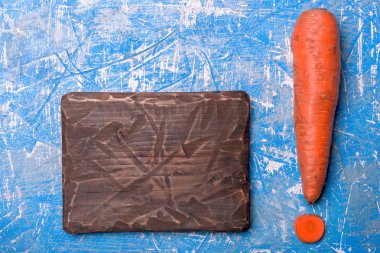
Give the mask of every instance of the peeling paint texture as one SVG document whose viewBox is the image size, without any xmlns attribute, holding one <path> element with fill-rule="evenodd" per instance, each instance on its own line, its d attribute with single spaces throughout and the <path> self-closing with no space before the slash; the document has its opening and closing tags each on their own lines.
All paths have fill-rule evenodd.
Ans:
<svg viewBox="0 0 380 253">
<path fill-rule="evenodd" d="M 318 250 L 322 252 L 377 252 L 380 248 L 380 205 L 379 201 L 380 155 L 380 111 L 379 106 L 380 6 L 378 1 L 330 1 L 326 0 L 302 1 L 273 0 L 269 1 L 159 1 L 63 0 L 2 0 L 0 6 L 0 252 L 124 252 L 128 250 L 138 252 L 303 252 Z M 240 233 L 127 233 L 68 235 L 62 229 L 61 136 L 60 99 L 63 94 L 73 91 L 208 91 L 213 90 L 245 90 L 252 98 L 250 174 L 252 201 L 252 226 L 248 231 Z M 341 28 L 342 72 L 340 95 L 336 118 L 327 183 L 321 199 L 314 206 L 307 205 L 302 195 L 293 133 L 292 56 L 290 48 L 290 34 L 300 12 L 315 7 L 326 7 L 335 14 Z M 322 242 L 310 245 L 301 244 L 293 233 L 293 219 L 302 213 L 314 213 L 322 216 L 328 226 Z"/>
</svg>

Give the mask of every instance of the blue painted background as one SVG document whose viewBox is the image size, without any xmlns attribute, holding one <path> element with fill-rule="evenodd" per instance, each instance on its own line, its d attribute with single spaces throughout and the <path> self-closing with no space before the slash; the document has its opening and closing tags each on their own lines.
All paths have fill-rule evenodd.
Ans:
<svg viewBox="0 0 380 253">
<path fill-rule="evenodd" d="M 322 252 L 380 252 L 379 162 L 380 152 L 379 66 L 380 46 L 380 3 L 374 0 L 352 1 L 299 1 L 275 0 L 269 1 L 197 0 L 189 2 L 141 0 L 136 1 L 86 0 L 30 0 L 1 0 L 0 8 L 0 252 L 64 252 L 71 251 L 124 252 L 128 250 L 140 252 L 156 251 L 169 252 L 304 252 L 318 249 Z M 207 91 L 211 90 L 246 90 L 252 100 L 251 145 L 252 228 L 244 233 L 143 233 L 92 234 L 75 236 L 66 234 L 62 229 L 60 99 L 63 94 L 72 91 Z M 289 38 L 294 24 L 300 12 L 315 7 L 325 7 L 334 12 L 340 25 L 343 64 L 340 97 L 335 126 L 330 169 L 323 197 L 314 206 L 307 206 L 301 193 L 293 130 L 292 57 Z M 311 245 L 302 244 L 295 238 L 292 225 L 294 218 L 302 213 L 314 213 L 322 216 L 328 227 L 322 242 Z"/>
</svg>

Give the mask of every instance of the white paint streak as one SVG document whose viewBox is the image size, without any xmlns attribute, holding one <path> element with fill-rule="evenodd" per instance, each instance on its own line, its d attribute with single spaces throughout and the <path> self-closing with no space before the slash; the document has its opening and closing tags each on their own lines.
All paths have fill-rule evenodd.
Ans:
<svg viewBox="0 0 380 253">
<path fill-rule="evenodd" d="M 377 64 L 372 64 L 371 67 L 370 71 L 371 75 L 372 84 L 375 88 L 377 81 L 377 77 L 376 79 L 378 66 Z"/>
<path fill-rule="evenodd" d="M 376 151 L 374 151 L 373 154 L 372 154 L 375 159 L 378 160 L 378 152 Z"/>
<path fill-rule="evenodd" d="M 14 90 L 14 86 L 13 82 L 9 81 L 10 80 L 5 80 L 5 90 L 8 92 L 13 92 Z"/>
<path fill-rule="evenodd" d="M 213 81 L 213 80 L 210 67 L 208 64 L 205 64 L 203 70 L 203 76 L 204 86 L 206 89 L 210 87 L 210 85 Z"/>
<path fill-rule="evenodd" d="M 259 102 L 262 106 L 266 108 L 267 111 L 268 109 L 269 108 L 274 108 L 275 107 L 273 103 L 269 102 L 269 99 L 266 100 L 268 101 Z"/>
<path fill-rule="evenodd" d="M 345 216 L 346 218 L 349 208 L 350 201 L 351 199 L 352 189 L 355 182 L 351 184 L 348 198 L 346 207 L 345 212 Z"/>
<path fill-rule="evenodd" d="M 161 250 L 158 246 L 154 236 L 153 234 L 152 240 L 153 238 L 153 243 L 155 247 L 156 250 L 161 251 Z"/>
<path fill-rule="evenodd" d="M 284 75 L 284 79 L 281 83 L 281 86 L 288 86 L 292 88 L 293 88 L 293 78 L 292 78 L 285 73 Z"/>
<path fill-rule="evenodd" d="M 267 101 L 260 101 L 255 98 L 251 98 L 252 101 L 257 103 L 264 107 L 266 111 L 267 112 L 269 108 L 273 108 L 275 107 L 273 103 L 269 101 L 269 98 L 267 98 Z"/>
<path fill-rule="evenodd" d="M 273 153 L 273 154 L 275 157 L 287 162 L 291 162 L 291 159 L 296 159 L 296 155 L 292 152 L 291 152 L 290 148 L 288 148 L 285 144 L 284 149 L 286 150 L 282 150 L 277 147 L 271 146 L 270 145 L 268 153 Z"/>
<path fill-rule="evenodd" d="M 4 192 L 3 197 L 6 201 L 7 206 L 9 209 L 10 205 L 11 199 L 12 198 L 10 190 L 9 189 L 8 180 L 6 177 L 4 187 Z"/>
<path fill-rule="evenodd" d="M 14 187 L 16 188 L 17 199 L 18 198 L 20 201 L 22 199 L 22 195 L 23 196 L 19 186 Z"/>
<path fill-rule="evenodd" d="M 4 42 L 3 46 L 3 50 L 2 61 L 5 67 L 7 68 L 8 66 L 7 55 L 7 51 L 6 42 Z"/>
<path fill-rule="evenodd" d="M 9 164 L 11 171 L 11 177 L 15 177 L 15 171 L 14 169 L 12 157 L 10 152 L 8 148 L 7 150 L 7 155 L 9 163 Z M 8 144 L 7 140 L 3 134 L 3 138 L 2 138 L 4 143 L 7 148 L 8 146 Z"/>
<path fill-rule="evenodd" d="M 76 41 L 76 37 L 72 25 L 67 23 L 67 19 L 71 18 L 70 17 L 70 13 L 71 9 L 69 6 L 63 5 L 59 5 L 58 8 L 57 13 L 57 17 L 55 18 L 54 35 L 54 45 L 56 52 L 60 47 L 61 45 L 68 42 L 69 41 L 73 42 Z"/>
<path fill-rule="evenodd" d="M 298 208 L 299 213 L 303 213 L 306 212 L 306 207 L 304 205 L 300 205 L 299 210 Z"/>
<path fill-rule="evenodd" d="M 119 9 L 108 9 L 110 8 L 99 9 L 99 13 L 94 19 L 94 23 L 98 32 L 99 36 L 110 43 L 119 43 L 122 38 L 121 34 L 125 34 L 130 33 L 133 28 L 133 24 L 130 20 L 130 16 L 131 12 L 128 8 L 124 6 Z M 120 36 L 114 37 L 115 33 L 120 34 Z M 133 44 L 130 51 L 133 52 Z M 109 55 L 106 53 L 105 51 L 105 55 Z"/>
<path fill-rule="evenodd" d="M 281 238 L 283 242 L 286 242 L 287 241 L 286 236 L 287 238 L 287 231 L 286 220 L 284 219 L 285 220 L 281 220 L 279 223 L 280 229 L 281 227 Z"/>
<path fill-rule="evenodd" d="M 291 49 L 291 47 L 290 36 L 285 36 L 286 53 L 285 54 L 286 61 L 288 66 L 291 66 L 293 63 L 293 53 Z"/>
<path fill-rule="evenodd" d="M 177 46 L 175 49 L 174 55 L 172 61 L 172 65 L 170 66 L 169 64 L 168 69 L 168 70 L 175 73 L 178 73 L 179 69 L 178 67 L 178 63 L 180 60 L 180 54 L 179 49 Z"/>
<path fill-rule="evenodd" d="M 269 249 L 252 249 L 248 252 L 253 253 L 270 253 L 273 252 Z"/>
<path fill-rule="evenodd" d="M 280 60 L 281 58 L 285 58 L 285 59 L 287 66 L 291 66 L 293 62 L 293 53 L 291 49 L 291 44 L 289 36 L 285 36 L 285 49 L 278 46 L 275 48 L 281 51 L 280 52 L 273 50 L 268 50 L 268 51 L 280 54 L 278 55 L 273 57 L 273 59 Z"/>
<path fill-rule="evenodd" d="M 270 160 L 267 165 L 265 169 L 268 173 L 272 174 L 280 169 L 284 164 L 282 163 Z"/>
<path fill-rule="evenodd" d="M 133 91 L 137 91 L 137 88 L 139 84 L 139 79 L 144 77 L 145 76 L 144 69 L 138 69 L 134 71 L 133 71 L 128 80 L 128 87 Z"/>
<path fill-rule="evenodd" d="M 346 219 L 348 212 L 351 198 L 352 190 L 353 186 L 355 182 L 353 182 L 350 187 L 349 195 L 348 196 L 347 203 L 343 220 L 343 223 L 341 233 L 340 241 L 339 245 L 339 249 L 336 249 L 332 248 L 335 252 L 340 253 L 344 253 L 344 251 L 342 249 L 342 245 L 344 233 L 345 223 L 346 225 Z M 358 155 L 358 152 L 355 154 Z"/>
<path fill-rule="evenodd" d="M 18 207 L 18 213 L 17 215 L 13 220 L 0 230 L 0 233 L 16 222 L 18 222 L 16 221 L 22 218 L 23 210 L 24 212 L 23 205 L 26 203 L 22 202 Z"/>
<path fill-rule="evenodd" d="M 270 65 L 264 65 L 264 74 L 266 78 L 267 81 L 269 81 L 271 76 L 270 69 Z"/>
<path fill-rule="evenodd" d="M 108 73 L 107 68 L 103 68 L 99 70 L 99 74 L 95 79 L 96 82 L 102 86 L 105 86 L 108 82 Z"/>
<path fill-rule="evenodd" d="M 363 69 L 362 71 L 363 56 L 363 34 L 362 30 L 363 24 L 362 18 L 359 18 L 358 21 L 358 31 L 360 32 L 357 44 L 358 50 L 358 60 L 357 64 L 358 70 L 358 87 L 361 98 L 362 97 L 364 92 Z"/>
<path fill-rule="evenodd" d="M 336 130 L 339 132 L 346 135 L 353 137 L 356 136 L 354 134 L 343 131 L 339 130 Z"/>
<path fill-rule="evenodd" d="M 4 14 L 3 18 L 4 24 L 6 24 L 8 25 L 9 29 L 5 29 L 4 26 L 4 25 L 1 27 L 0 33 L 9 33 L 19 38 L 27 35 L 26 34 L 26 33 L 15 26 L 15 24 L 14 20 L 11 19 L 8 14 L 4 12 Z"/>
<path fill-rule="evenodd" d="M 209 233 L 207 233 L 202 239 L 199 245 L 197 246 L 196 250 L 192 251 L 194 252 L 198 252 L 201 247 L 206 239 L 209 235 Z"/>
<path fill-rule="evenodd" d="M 334 252 L 339 253 L 344 253 L 346 252 L 341 249 L 339 249 L 329 246 L 331 245 L 328 245 Z"/>
<path fill-rule="evenodd" d="M 183 1 L 181 5 L 177 5 L 176 8 L 180 11 L 181 15 L 180 19 L 180 23 L 186 26 L 186 27 L 190 27 L 196 24 L 196 19 L 199 14 L 204 14 L 207 16 L 213 15 L 217 17 L 225 15 L 233 15 L 241 17 L 245 17 L 242 12 L 227 8 L 214 7 L 214 4 L 212 0 L 207 0 L 202 6 L 202 2 L 199 0 L 195 0 L 191 1 Z M 164 7 L 168 7 L 167 5 Z"/>
<path fill-rule="evenodd" d="M 235 245 L 235 242 L 231 240 L 231 238 L 227 233 L 225 240 L 226 238 L 226 243 L 233 245 Z"/>
<path fill-rule="evenodd" d="M 302 194 L 302 185 L 303 184 L 299 183 L 290 188 L 285 191 L 290 194 L 294 194 L 298 195 Z"/>
<path fill-rule="evenodd" d="M 11 177 L 15 177 L 14 171 L 14 167 L 13 162 L 9 149 L 7 149 L 7 156 L 9 161 L 11 173 Z M 5 141 L 5 138 L 4 139 Z"/>
<path fill-rule="evenodd" d="M 0 104 L 0 114 L 4 114 L 4 115 L 8 114 L 10 103 L 8 100 L 6 103 L 2 104 Z M 4 133 L 3 130 L 6 127 L 0 127 L 0 133 Z M 6 123 L 4 121 L 0 121 L 0 124 Z M 3 141 L 5 137 L 4 136 L 3 134 Z M 2 126 L 1 124 L 0 126 Z"/>
<path fill-rule="evenodd" d="M 95 7 L 100 1 L 101 0 L 79 0 L 78 9 L 82 11 L 86 11 L 91 9 Z"/>
</svg>

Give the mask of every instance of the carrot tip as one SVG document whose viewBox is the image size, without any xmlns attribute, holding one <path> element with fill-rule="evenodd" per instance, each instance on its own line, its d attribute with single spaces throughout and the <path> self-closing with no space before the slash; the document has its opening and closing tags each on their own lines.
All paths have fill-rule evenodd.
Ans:
<svg viewBox="0 0 380 253">
<path fill-rule="evenodd" d="M 310 204 L 314 204 L 319 198 L 319 196 L 317 197 L 306 197 L 305 195 L 305 198 L 309 205 Z"/>
<path fill-rule="evenodd" d="M 316 202 L 320 197 L 321 192 L 320 190 L 318 194 L 316 191 L 311 192 L 308 190 L 304 188 L 303 191 L 303 195 L 306 201 L 310 204 L 312 204 Z"/>
</svg>

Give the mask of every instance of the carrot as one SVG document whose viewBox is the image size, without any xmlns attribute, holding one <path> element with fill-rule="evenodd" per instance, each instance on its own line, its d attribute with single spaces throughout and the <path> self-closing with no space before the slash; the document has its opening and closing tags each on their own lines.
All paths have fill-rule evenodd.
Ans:
<svg viewBox="0 0 380 253">
<path fill-rule="evenodd" d="M 340 47 L 339 30 L 337 22 L 333 14 L 325 9 L 314 9 L 303 12 L 300 16 L 297 21 L 292 35 L 291 42 L 294 59 L 294 119 L 298 161 L 299 161 L 303 188 L 303 193 L 306 200 L 310 203 L 314 203 L 320 196 L 324 185 L 329 159 L 334 117 L 338 99 L 341 63 L 340 62 Z"/>
<path fill-rule="evenodd" d="M 318 241 L 323 237 L 325 230 L 325 225 L 323 220 L 319 216 L 306 214 L 307 215 L 298 216 L 294 222 L 294 226 L 295 232 L 297 236 L 302 242 L 307 243 L 314 243 Z"/>
</svg>

